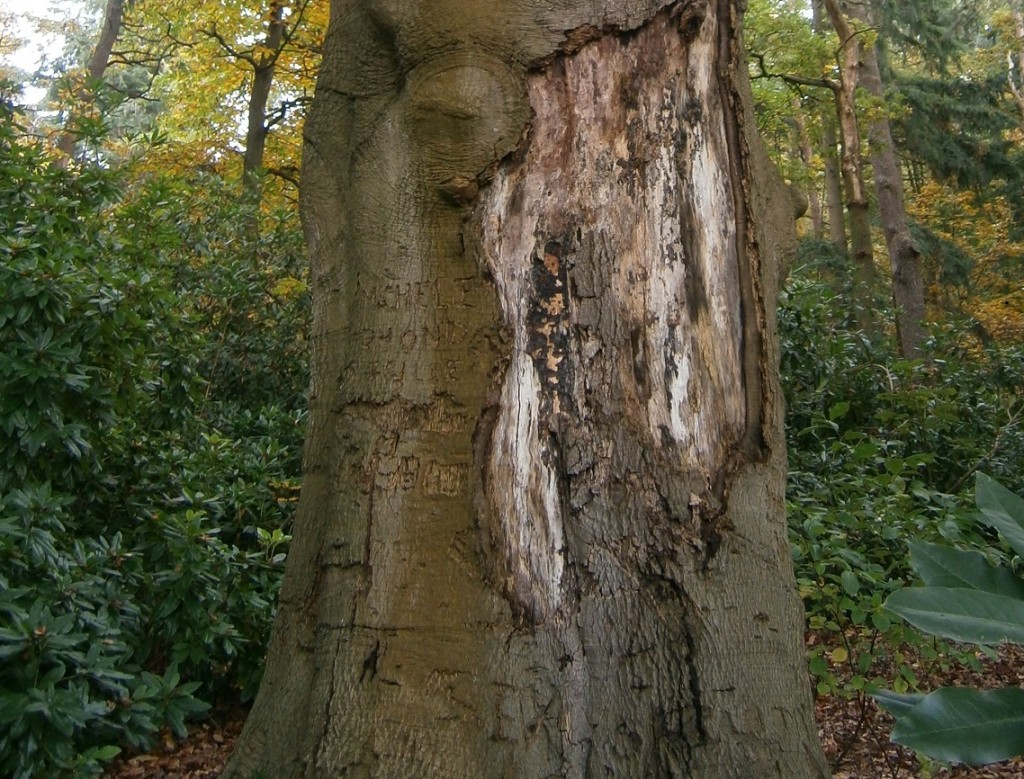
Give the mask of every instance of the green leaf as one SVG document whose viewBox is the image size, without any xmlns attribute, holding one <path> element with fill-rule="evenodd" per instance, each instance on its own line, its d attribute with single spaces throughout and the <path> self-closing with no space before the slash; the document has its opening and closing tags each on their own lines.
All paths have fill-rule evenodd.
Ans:
<svg viewBox="0 0 1024 779">
<path fill-rule="evenodd" d="M 25 640 L 8 643 L 0 643 L 0 660 L 6 661 L 13 657 L 22 654 L 29 645 L 29 641 Z"/>
<path fill-rule="evenodd" d="M 996 644 L 1008 641 L 1024 644 L 1024 603 L 1018 599 L 973 589 L 940 587 L 923 587 L 899 590 L 891 594 L 884 603 L 886 607 L 925 632 L 958 641 L 981 644 Z"/>
<path fill-rule="evenodd" d="M 83 757 L 88 761 L 107 761 L 112 759 L 122 752 L 121 748 L 114 745 L 106 745 L 99 747 L 94 747 L 87 750 L 83 753 Z"/>
<path fill-rule="evenodd" d="M 982 522 L 996 529 L 1004 539 L 1018 555 L 1024 557 L 1024 500 L 988 476 L 979 472 L 976 476 L 976 503 L 982 514 Z"/>
<path fill-rule="evenodd" d="M 842 585 L 847 594 L 851 596 L 851 597 L 856 596 L 859 590 L 859 582 L 857 576 L 852 571 L 846 570 L 842 572 L 840 577 Z"/>
<path fill-rule="evenodd" d="M 870 694 L 879 706 L 897 719 L 908 713 L 926 697 L 924 693 L 899 693 L 889 690 L 873 690 Z"/>
<path fill-rule="evenodd" d="M 960 550 L 942 545 L 916 541 L 909 542 L 911 564 L 926 584 L 932 587 L 967 588 L 981 590 L 1024 600 L 1024 581 L 1007 569 L 991 565 L 982 553 Z"/>
<path fill-rule="evenodd" d="M 845 416 L 848 412 L 850 408 L 850 402 L 842 401 L 831 406 L 828 414 L 829 420 L 833 422 Z"/>
<path fill-rule="evenodd" d="M 899 715 L 892 734 L 893 741 L 910 747 L 938 760 L 979 765 L 1000 761 L 1024 753 L 1024 690 L 1017 688 L 987 691 L 953 687 L 941 689 L 928 694 L 916 705 Z"/>
</svg>

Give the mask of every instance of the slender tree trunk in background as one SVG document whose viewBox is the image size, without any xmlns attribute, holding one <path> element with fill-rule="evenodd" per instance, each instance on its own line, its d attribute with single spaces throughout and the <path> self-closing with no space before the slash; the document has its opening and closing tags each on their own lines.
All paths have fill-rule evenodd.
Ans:
<svg viewBox="0 0 1024 779">
<path fill-rule="evenodd" d="M 836 133 L 834 106 L 832 112 L 822 117 L 822 155 L 824 163 L 825 196 L 827 205 L 829 233 L 831 242 L 838 248 L 843 255 L 847 255 L 848 247 L 845 213 L 843 202 L 843 188 L 839 154 L 837 154 L 838 142 Z"/>
<path fill-rule="evenodd" d="M 1008 68 L 1008 80 L 1010 88 L 1024 121 L 1024 12 L 1017 10 L 1013 10 L 1013 17 L 1015 24 L 1015 29 L 1018 45 L 1017 52 L 1007 51 Z M 1016 53 L 1016 61 L 1013 57 Z"/>
<path fill-rule="evenodd" d="M 842 144 L 841 166 L 849 225 L 851 256 L 854 268 L 853 302 L 861 329 L 874 330 L 874 315 L 873 292 L 876 280 L 870 220 L 870 207 L 863 169 L 860 133 L 855 102 L 855 95 L 859 77 L 861 47 L 858 38 L 839 5 L 839 0 L 824 0 L 824 7 L 839 37 L 842 48 L 842 60 L 840 64 L 840 88 L 836 91 L 838 120 Z"/>
<path fill-rule="evenodd" d="M 892 274 L 892 293 L 896 314 L 897 332 L 902 355 L 909 360 L 921 357 L 925 331 L 925 287 L 921 271 L 920 256 L 907 224 L 902 174 L 888 119 L 883 110 L 874 111 L 868 122 L 868 139 L 880 219 L 889 255 Z M 882 104 L 885 99 L 885 88 L 881 77 L 877 46 L 861 47 L 860 85 Z M 865 6 L 853 3 L 849 7 L 850 16 L 866 25 L 871 24 Z"/>
<path fill-rule="evenodd" d="M 253 80 L 248 102 L 246 142 L 243 159 L 243 180 L 245 190 L 254 197 L 259 198 L 259 182 L 257 174 L 263 167 L 266 142 L 268 132 L 266 112 L 272 86 L 277 59 L 284 42 L 285 23 L 283 13 L 286 4 L 285 0 L 271 0 L 268 18 L 268 31 L 262 43 L 263 52 L 255 52 L 253 59 Z"/>
<path fill-rule="evenodd" d="M 484 0 L 437 0 L 429 7 L 390 0 L 335 0 L 316 99 L 307 126 L 301 194 L 314 288 L 313 383 L 303 491 L 264 682 L 225 776 L 310 777 L 827 777 L 813 720 L 783 509 L 785 471 L 774 319 L 779 257 L 792 240 L 792 204 L 754 137 L 735 1 L 539 0 L 499 4 Z"/>
<path fill-rule="evenodd" d="M 125 0 L 107 0 L 98 40 L 92 52 L 86 68 L 88 82 L 76 88 L 73 95 L 75 103 L 69 109 L 69 117 L 64 129 L 56 143 L 56 148 L 69 159 L 73 154 L 78 135 L 74 128 L 75 120 L 87 112 L 95 100 L 95 95 L 90 86 L 102 78 L 108 65 L 112 51 L 120 33 L 125 5 Z"/>
<path fill-rule="evenodd" d="M 822 111 L 821 122 L 822 131 L 821 148 L 824 169 L 825 197 L 827 208 L 830 239 L 843 255 L 847 254 L 848 248 L 843 199 L 843 188 L 840 157 L 837 153 L 839 146 L 836 131 L 836 107 L 833 103 Z M 812 5 L 813 18 L 812 23 L 815 32 L 821 34 L 824 29 L 823 11 L 820 0 L 815 0 Z"/>
<path fill-rule="evenodd" d="M 804 164 L 808 169 L 812 169 L 814 153 L 806 122 L 802 113 L 802 105 L 796 98 L 793 102 L 794 115 L 794 138 L 798 154 Z M 824 226 L 821 201 L 817 187 L 812 180 L 807 190 L 808 209 L 812 223 L 813 235 L 820 240 L 824 234 Z"/>
</svg>

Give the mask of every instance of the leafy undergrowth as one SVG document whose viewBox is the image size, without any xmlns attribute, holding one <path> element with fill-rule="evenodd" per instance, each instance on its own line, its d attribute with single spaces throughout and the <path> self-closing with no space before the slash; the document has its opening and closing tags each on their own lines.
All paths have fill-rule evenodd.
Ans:
<svg viewBox="0 0 1024 779">
<path fill-rule="evenodd" d="M 895 720 L 880 709 L 866 693 L 849 697 L 839 694 L 817 696 L 815 710 L 820 737 L 835 778 L 840 779 L 909 779 L 921 777 L 965 778 L 981 779 L 1024 776 L 1024 758 L 981 767 L 945 766 L 918 755 L 911 750 L 888 741 Z M 922 689 L 936 689 L 943 686 L 958 685 L 988 689 L 1024 685 L 1024 647 L 1006 644 L 989 656 L 979 651 L 976 664 L 948 663 L 921 657 L 913 646 L 904 647 L 907 665 L 914 669 Z M 836 664 L 832 670 L 840 680 L 850 675 L 849 664 Z M 808 645 L 819 644 L 818 636 L 809 634 Z"/>
<path fill-rule="evenodd" d="M 219 776 L 241 730 L 246 711 L 240 707 L 227 710 L 216 710 L 207 721 L 191 727 L 187 738 L 177 741 L 169 731 L 163 732 L 159 746 L 145 753 L 123 755 L 108 765 L 105 776 L 112 779 L 214 779 Z"/>
<path fill-rule="evenodd" d="M 917 757 L 914 752 L 888 741 L 893 722 L 866 694 L 849 698 L 833 694 L 817 697 L 815 710 L 819 734 L 836 779 L 915 779 L 923 777 L 950 779 L 987 779 L 1024 776 L 1024 760 L 1015 760 L 983 767 L 944 766 Z M 110 764 L 104 776 L 109 779 L 214 779 L 222 772 L 242 726 L 245 710 L 237 708 L 214 710 L 205 722 L 192 726 L 188 738 L 177 741 L 169 731 L 163 732 L 158 746 L 146 753 L 124 754 Z M 909 661 L 917 670 L 923 688 L 933 689 L 943 685 L 958 684 L 989 688 L 1024 684 L 1024 647 L 1004 646 L 995 657 L 979 656 L 980 671 L 961 665 L 942 668 L 937 662 L 918 659 Z M 809 646 L 820 643 L 815 633 L 808 636 Z M 841 665 L 833 670 L 841 677 L 844 671 Z"/>
<path fill-rule="evenodd" d="M 120 748 L 150 749 L 163 728 L 183 736 L 195 717 L 224 695 L 252 696 L 258 686 L 299 485 L 299 462 L 305 424 L 307 302 L 300 233 L 293 216 L 264 214 L 227 184 L 201 173 L 192 182 L 154 175 L 134 180 L 123 166 L 59 165 L 23 122 L 0 81 L 0 467 L 0 776 L 23 779 L 93 776 Z M 248 227 L 260 215 L 260 231 Z"/>
</svg>

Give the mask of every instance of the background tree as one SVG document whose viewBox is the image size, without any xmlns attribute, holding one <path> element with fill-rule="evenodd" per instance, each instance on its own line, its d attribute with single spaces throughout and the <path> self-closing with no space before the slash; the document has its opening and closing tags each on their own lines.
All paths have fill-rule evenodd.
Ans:
<svg viewBox="0 0 1024 779">
<path fill-rule="evenodd" d="M 901 167 L 893 140 L 885 105 L 887 97 L 880 66 L 882 40 L 877 38 L 872 42 L 860 46 L 859 83 L 877 103 L 867 117 L 870 156 L 879 216 L 889 256 L 892 276 L 892 294 L 896 315 L 896 323 L 901 352 L 906 359 L 913 359 L 922 356 L 922 343 L 924 339 L 925 299 L 919 252 L 908 227 Z M 859 2 L 846 3 L 846 12 L 864 34 L 870 29 L 869 7 Z M 836 13 L 844 13 L 835 0 L 825 0 L 835 24 Z"/>
<path fill-rule="evenodd" d="M 1012 16 L 1014 23 L 1014 30 L 1017 41 L 1016 52 L 1012 48 L 1007 51 L 1008 83 L 1021 114 L 1022 120 L 1024 120 L 1024 12 L 1018 8 L 1012 11 Z"/>
<path fill-rule="evenodd" d="M 851 219 L 852 252 L 857 278 L 852 291 L 860 297 L 856 308 L 873 307 L 874 262 L 871 256 L 871 203 L 867 197 L 867 187 L 873 183 L 878 216 L 890 259 L 895 320 L 903 357 L 919 357 L 926 311 L 920 240 L 915 234 L 919 227 L 908 222 L 904 192 L 904 165 L 893 137 L 892 119 L 926 124 L 927 110 L 915 117 L 900 107 L 902 78 L 889 70 L 886 52 L 897 51 L 902 62 L 917 70 L 914 78 L 932 78 L 941 90 L 955 91 L 964 84 L 948 77 L 949 69 L 964 49 L 963 38 L 981 16 L 946 1 L 917 4 L 824 1 L 809 5 L 771 0 L 755 18 L 764 30 L 791 28 L 811 15 L 811 27 L 821 31 L 821 15 L 826 12 L 837 37 L 840 60 L 832 67 L 819 67 L 803 52 L 812 50 L 806 45 L 793 47 L 801 54 L 786 53 L 770 35 L 754 36 L 758 76 L 788 83 L 791 89 L 826 88 L 834 93 L 838 109 L 846 200 Z M 1006 141 L 973 143 L 971 131 L 961 137 L 934 129 L 915 139 L 909 159 L 921 153 L 922 139 L 937 135 L 945 145 L 972 144 L 979 153 L 961 157 L 982 159 Z M 829 159 L 832 146 L 831 121 L 820 122 L 820 137 L 827 139 L 822 168 L 827 199 L 835 203 Z M 957 155 L 936 154 L 936 164 L 954 164 Z M 840 230 L 832 230 L 833 243 L 843 247 L 844 238 Z M 843 222 L 833 213 L 829 223 L 840 229 Z M 868 144 L 863 149 L 860 134 L 866 128 Z M 923 96 L 924 90 L 917 86 L 916 95 Z"/>
<path fill-rule="evenodd" d="M 858 31 L 850 24 L 837 0 L 823 0 L 823 6 L 839 39 L 838 60 L 838 79 L 827 81 L 835 96 L 841 142 L 841 167 L 848 221 L 851 255 L 855 276 L 853 303 L 862 326 L 869 331 L 873 329 L 874 313 L 873 295 L 876 273 L 871 233 L 870 208 L 861 137 L 861 128 L 856 106 L 856 93 L 859 83 L 862 52 L 864 44 Z"/>
<path fill-rule="evenodd" d="M 222 168 L 228 175 L 236 168 L 246 190 L 260 196 L 268 191 L 274 208 L 282 194 L 295 200 L 302 112 L 311 95 L 327 13 L 327 2 L 270 2 L 262 10 L 240 0 L 236 2 L 178 2 L 133 4 L 120 20 L 118 42 L 107 54 L 102 101 L 91 99 L 92 122 L 106 127 L 104 156 L 139 156 L 140 146 L 151 147 L 156 139 L 159 149 L 149 148 L 144 164 L 151 172 L 176 167 L 184 173 Z M 70 39 L 66 58 L 71 63 L 98 58 L 83 51 L 82 36 L 97 39 L 86 30 Z M 111 29 L 111 19 L 105 17 L 95 34 Z M 261 181 L 260 173 L 271 173 L 273 184 Z M 103 39 L 104 48 L 112 44 L 109 33 Z M 60 106 L 66 103 L 63 96 L 54 96 Z"/>
<path fill-rule="evenodd" d="M 796 105 L 793 115 L 794 145 L 797 155 L 804 163 L 806 170 L 813 170 L 814 154 L 814 148 L 802 110 Z M 819 238 L 823 237 L 825 229 L 825 223 L 821 199 L 817 186 L 810 186 L 807 190 L 808 209 L 812 223 L 814 235 Z M 798 98 L 794 98 L 794 102 L 798 102 Z"/>
<path fill-rule="evenodd" d="M 293 199 L 297 176 L 303 111 L 312 95 L 314 77 L 319 65 L 320 42 L 326 23 L 328 3 L 323 0 L 273 1 L 257 6 L 245 1 L 195 3 L 182 1 L 149 6 L 148 25 L 176 43 L 175 55 L 155 84 L 169 108 L 160 125 L 172 143 L 167 163 L 238 170 L 248 191 L 255 191 L 259 169 L 270 173 L 276 184 L 264 183 L 262 193 L 290 192 Z M 206 118 L 202 125 L 195 123 L 197 114 Z"/>
<path fill-rule="evenodd" d="M 14 68 L 9 65 L 6 60 L 23 46 L 25 42 L 17 33 L 15 29 L 15 18 L 12 14 L 5 10 L 0 12 L 0 78 L 10 81 L 15 82 L 18 75 L 25 75 L 16 72 Z"/>
<path fill-rule="evenodd" d="M 71 91 L 72 104 L 69 109 L 69 115 L 63 131 L 56 142 L 56 148 L 67 157 L 72 156 L 79 133 L 75 125 L 95 101 L 95 93 L 108 66 L 112 52 L 120 34 L 126 4 L 125 0 L 107 0 L 97 40 L 90 56 L 83 75 L 84 82 L 74 86 Z"/>
<path fill-rule="evenodd" d="M 221 48 L 238 63 L 247 63 L 252 71 L 246 107 L 247 120 L 243 160 L 243 183 L 249 194 L 258 198 L 260 186 L 258 175 L 263 171 L 267 136 L 274 125 L 286 120 L 289 114 L 307 103 L 305 94 L 280 98 L 274 115 L 268 115 L 268 104 L 271 97 L 277 63 L 293 40 L 303 23 L 306 9 L 310 4 L 310 0 L 289 3 L 282 0 L 270 0 L 265 20 L 266 33 L 255 46 L 244 48 L 225 38 L 214 23 L 205 33 L 217 41 Z M 297 183 L 292 173 L 278 168 L 277 173 Z"/>
<path fill-rule="evenodd" d="M 838 23 L 843 26 L 838 43 L 827 49 L 828 43 L 808 28 L 807 19 L 790 3 L 767 3 L 762 18 L 771 18 L 771 27 L 785 31 L 786 47 L 779 47 L 771 35 L 751 43 L 758 76 L 763 79 L 779 80 L 797 89 L 810 88 L 830 92 L 826 110 L 834 111 L 839 132 L 839 169 L 847 220 L 837 213 L 837 200 L 832 200 L 833 241 L 842 236 L 845 251 L 845 224 L 849 227 L 851 261 L 854 272 L 850 300 L 856 319 L 866 331 L 873 331 L 874 291 L 876 278 L 870 216 L 870 204 L 865 176 L 860 124 L 856 102 L 860 41 L 834 2 L 829 7 L 829 16 L 836 25 L 834 14 L 839 13 Z M 833 125 L 830 119 L 824 125 L 823 136 L 834 144 Z M 833 148 L 825 157 L 835 155 Z M 832 199 L 836 196 L 835 190 L 830 190 Z M 815 32 L 819 25 L 815 20 Z"/>
<path fill-rule="evenodd" d="M 340 2 L 334 8 L 317 99 L 309 121 L 302 191 L 315 294 L 311 428 L 302 503 L 264 683 L 226 776 L 425 775 L 826 776 L 805 696 L 799 610 L 794 609 L 779 491 L 783 467 L 772 317 L 781 227 L 794 217 L 751 132 L 737 4 L 590 3 L 510 5 L 443 3 L 426 12 L 389 3 Z"/>
<path fill-rule="evenodd" d="M 840 164 L 840 156 L 837 152 L 838 142 L 836 131 L 836 113 L 829 101 L 819 111 L 821 126 L 821 150 L 825 198 L 829 216 L 829 231 L 831 242 L 844 256 L 848 250 L 848 244 L 843 202 L 842 174 Z M 825 16 L 821 0 L 812 0 L 812 27 L 816 36 L 821 37 L 826 27 Z"/>
</svg>

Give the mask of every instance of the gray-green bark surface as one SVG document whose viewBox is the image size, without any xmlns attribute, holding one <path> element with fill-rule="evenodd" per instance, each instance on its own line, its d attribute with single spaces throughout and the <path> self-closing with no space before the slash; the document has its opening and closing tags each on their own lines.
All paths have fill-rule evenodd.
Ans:
<svg viewBox="0 0 1024 779">
<path fill-rule="evenodd" d="M 837 118 L 841 141 L 841 168 L 848 220 L 850 253 L 854 272 L 853 303 L 857 320 L 862 329 L 870 332 L 876 329 L 873 292 L 876 280 L 870 218 L 870 206 L 863 168 L 864 164 L 861 146 L 861 136 L 855 98 L 860 76 L 861 46 L 858 34 L 845 15 L 840 0 L 823 0 L 823 6 L 840 40 L 840 85 L 834 92 L 837 103 Z"/>
<path fill-rule="evenodd" d="M 816 738 L 783 513 L 784 464 L 774 330 L 779 243 L 768 225 L 792 223 L 791 203 L 750 133 L 736 6 L 729 2 L 349 2 L 335 2 L 314 109 L 307 126 L 302 194 L 315 300 L 311 417 L 303 492 L 264 683 L 226 775 L 282 777 L 823 777 L 828 775 Z"/>
<path fill-rule="evenodd" d="M 909 360 L 924 356 L 922 349 L 925 336 L 925 286 L 921 271 L 920 255 L 910 232 L 907 220 L 902 173 L 888 118 L 884 112 L 885 88 L 880 71 L 877 45 L 861 47 L 860 84 L 879 104 L 868 121 L 868 137 L 879 216 L 889 255 L 892 275 L 892 293 L 896 314 L 897 332 L 902 355 Z M 849 14 L 866 28 L 870 24 L 867 7 L 850 3 Z"/>
</svg>

